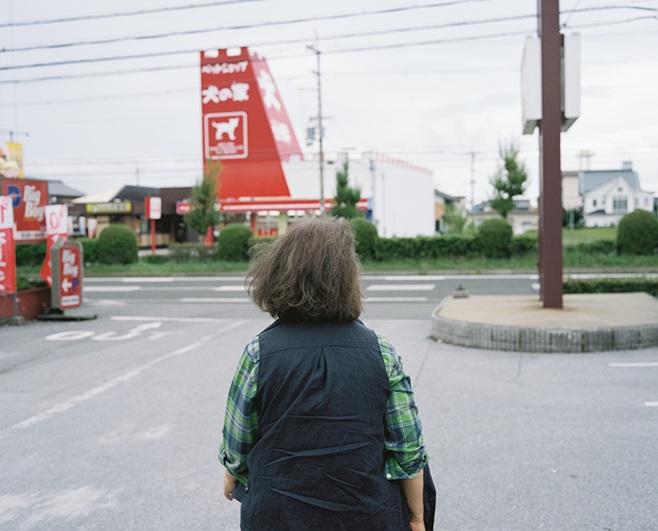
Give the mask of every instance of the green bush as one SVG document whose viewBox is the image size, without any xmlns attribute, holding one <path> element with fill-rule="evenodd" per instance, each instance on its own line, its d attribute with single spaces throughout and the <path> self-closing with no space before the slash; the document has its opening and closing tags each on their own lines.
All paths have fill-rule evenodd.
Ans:
<svg viewBox="0 0 658 531">
<path fill-rule="evenodd" d="M 512 256 L 520 256 L 532 254 L 536 254 L 538 250 L 538 239 L 536 234 L 523 234 L 512 238 L 510 245 L 510 252 Z"/>
<path fill-rule="evenodd" d="M 217 255 L 220 260 L 237 262 L 242 261 L 247 261 L 249 257 L 250 244 L 252 239 L 252 233 L 249 227 L 240 223 L 230 223 L 220 231 L 217 243 L 217 247 L 218 251 Z"/>
<path fill-rule="evenodd" d="M 17 275 L 17 290 L 19 291 L 31 289 L 42 288 L 47 288 L 48 286 L 47 282 L 42 279 L 38 276 L 30 275 L 26 275 L 19 272 Z"/>
<path fill-rule="evenodd" d="M 638 255 L 652 255 L 656 253 L 656 248 L 658 245 L 658 221 L 652 213 L 642 210 L 637 210 L 625 215 L 620 221 L 617 233 L 617 247 L 619 254 Z"/>
<path fill-rule="evenodd" d="M 18 267 L 23 266 L 40 266 L 44 261 L 46 254 L 46 243 L 32 243 L 30 244 L 16 244 L 16 264 Z"/>
<path fill-rule="evenodd" d="M 149 255 L 145 255 L 140 258 L 143 261 L 150 264 L 163 264 L 169 262 L 169 256 L 161 254 L 151 254 Z"/>
<path fill-rule="evenodd" d="M 98 259 L 96 249 L 97 240 L 88 238 L 81 238 L 76 240 L 74 240 L 81 244 L 83 248 L 83 256 L 84 262 L 88 264 L 93 263 L 97 263 Z"/>
<path fill-rule="evenodd" d="M 138 260 L 138 242 L 135 233 L 128 226 L 121 224 L 111 224 L 102 231 L 97 240 L 95 248 L 98 262 L 104 264 L 123 264 L 136 263 Z"/>
<path fill-rule="evenodd" d="M 217 246 L 208 246 L 201 243 L 185 243 L 183 244 L 171 244 L 169 247 L 169 260 L 176 262 L 186 262 L 191 261 L 206 262 L 215 260 L 217 257 Z"/>
<path fill-rule="evenodd" d="M 369 221 L 363 218 L 354 218 L 349 221 L 351 227 L 355 234 L 357 255 L 363 260 L 373 259 L 375 255 L 375 245 L 378 238 L 377 229 L 375 225 Z"/>
<path fill-rule="evenodd" d="M 563 291 L 565 294 L 584 293 L 616 293 L 645 292 L 653 296 L 658 296 L 658 279 L 654 279 L 640 277 L 636 278 L 627 278 L 623 279 L 613 278 L 587 279 L 569 279 L 563 283 Z"/>
<path fill-rule="evenodd" d="M 596 240 L 589 242 L 581 242 L 574 244 L 565 246 L 565 250 L 573 251 L 585 254 L 596 254 L 615 255 L 617 252 L 617 243 L 613 240 L 602 239 L 600 240 Z"/>
<path fill-rule="evenodd" d="M 511 244 L 513 236 L 513 230 L 511 225 L 504 218 L 493 218 L 483 221 L 478 228 L 478 232 L 476 237 L 478 246 L 486 258 L 509 258 L 511 251 Z"/>
</svg>

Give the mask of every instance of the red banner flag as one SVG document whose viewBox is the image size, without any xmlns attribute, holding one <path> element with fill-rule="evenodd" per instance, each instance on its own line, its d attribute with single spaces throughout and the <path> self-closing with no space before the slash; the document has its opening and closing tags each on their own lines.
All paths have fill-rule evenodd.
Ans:
<svg viewBox="0 0 658 531">
<path fill-rule="evenodd" d="M 13 234 L 14 225 L 13 214 L 12 198 L 8 196 L 0 196 L 0 292 L 17 292 L 15 252 L 15 244 Z"/>
<path fill-rule="evenodd" d="M 68 215 L 68 208 L 64 205 L 49 205 L 45 207 L 47 243 L 46 255 L 40 273 L 40 277 L 52 287 L 52 273 L 51 250 L 53 246 L 59 238 L 67 239 L 68 231 L 68 225 L 67 221 Z"/>
</svg>

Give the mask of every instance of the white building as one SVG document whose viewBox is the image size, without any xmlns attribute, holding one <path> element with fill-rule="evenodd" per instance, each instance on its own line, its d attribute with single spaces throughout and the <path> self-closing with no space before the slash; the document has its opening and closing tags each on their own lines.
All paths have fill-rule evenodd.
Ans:
<svg viewBox="0 0 658 531">
<path fill-rule="evenodd" d="M 583 211 L 585 226 L 594 227 L 616 226 L 624 215 L 637 209 L 652 211 L 653 207 L 653 193 L 641 189 L 638 174 L 633 170 L 630 162 L 624 162 L 620 170 L 584 171 L 579 172 L 580 191 L 583 201 Z"/>
</svg>

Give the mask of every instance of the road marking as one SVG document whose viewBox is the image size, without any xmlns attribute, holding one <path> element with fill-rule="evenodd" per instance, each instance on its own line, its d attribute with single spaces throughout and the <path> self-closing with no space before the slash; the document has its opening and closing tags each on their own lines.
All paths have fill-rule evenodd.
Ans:
<svg viewBox="0 0 658 531">
<path fill-rule="evenodd" d="M 645 401 L 644 404 L 647 407 L 658 407 L 658 401 Z"/>
<path fill-rule="evenodd" d="M 224 318 L 196 317 L 191 318 L 179 317 L 161 317 L 139 316 L 113 316 L 109 319 L 117 321 L 145 321 L 168 322 L 197 323 L 225 323 L 231 320 Z"/>
<path fill-rule="evenodd" d="M 128 292 L 139 291 L 141 288 L 138 286 L 85 286 L 84 291 L 85 293 L 98 292 Z"/>
<path fill-rule="evenodd" d="M 155 277 L 85 277 L 85 283 L 132 283 L 144 281 L 145 282 L 197 282 L 195 281 L 210 282 L 237 281 L 244 282 L 245 276 L 243 275 L 237 275 L 235 276 L 177 276 Z"/>
<path fill-rule="evenodd" d="M 390 284 L 392 285 L 384 284 L 371 284 L 373 285 L 367 286 L 366 291 L 430 291 L 435 288 L 435 284 Z"/>
<path fill-rule="evenodd" d="M 217 291 L 221 292 L 228 291 L 240 291 L 244 292 L 245 291 L 245 287 L 240 285 L 235 285 L 237 286 L 221 286 L 213 288 L 213 291 Z"/>
<path fill-rule="evenodd" d="M 429 299 L 426 297 L 366 297 L 366 303 L 375 302 L 425 302 Z"/>
<path fill-rule="evenodd" d="M 24 429 L 47 420 L 80 404 L 87 401 L 112 389 L 122 383 L 134 379 L 152 367 L 172 358 L 183 355 L 212 340 L 220 334 L 227 332 L 244 324 L 246 320 L 238 320 L 230 323 L 221 329 L 212 334 L 202 337 L 198 340 L 186 346 L 163 355 L 137 367 L 117 377 L 111 379 L 93 388 L 82 394 L 75 396 L 64 402 L 61 402 L 0 432 L 0 439 L 4 438 L 10 431 L 15 430 Z"/>
<path fill-rule="evenodd" d="M 179 299 L 180 302 L 185 303 L 248 303 L 252 300 L 248 298 L 234 298 L 226 297 L 224 298 L 185 298 Z"/>
<path fill-rule="evenodd" d="M 658 362 L 614 362 L 609 364 L 610 367 L 623 367 L 631 368 L 654 367 L 658 367 Z"/>
</svg>

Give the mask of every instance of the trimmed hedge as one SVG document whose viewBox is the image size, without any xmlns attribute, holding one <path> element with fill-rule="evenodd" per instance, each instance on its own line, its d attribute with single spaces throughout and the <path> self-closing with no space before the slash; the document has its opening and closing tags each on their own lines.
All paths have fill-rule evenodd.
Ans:
<svg viewBox="0 0 658 531">
<path fill-rule="evenodd" d="M 511 244 L 513 237 L 513 230 L 511 224 L 506 220 L 502 218 L 492 218 L 484 221 L 478 228 L 476 239 L 481 250 L 485 257 L 490 258 L 509 258 L 511 255 Z"/>
<path fill-rule="evenodd" d="M 95 247 L 97 258 L 99 263 L 108 264 L 123 264 L 136 263 L 138 260 L 138 242 L 137 237 L 131 228 L 123 224 L 111 224 L 102 231 L 99 236 Z"/>
<path fill-rule="evenodd" d="M 631 278 L 625 279 L 605 278 L 599 279 L 569 279 L 563 283 L 563 292 L 566 294 L 591 293 L 618 293 L 645 292 L 653 296 L 658 296 L 658 279 L 642 278 Z"/>
<path fill-rule="evenodd" d="M 249 257 L 250 243 L 253 236 L 250 228 L 242 223 L 232 223 L 221 229 L 217 243 L 217 247 L 218 251 L 217 256 L 219 260 L 238 262 L 243 261 L 247 261 Z"/>
<path fill-rule="evenodd" d="M 161 254 L 151 254 L 140 257 L 140 260 L 150 264 L 163 264 L 169 262 L 169 256 Z"/>
<path fill-rule="evenodd" d="M 16 244 L 16 264 L 18 267 L 23 266 L 41 266 L 44 261 L 46 254 L 46 243 L 33 243 L 31 244 Z"/>
<path fill-rule="evenodd" d="M 178 262 L 195 261 L 206 262 L 216 260 L 217 256 L 217 246 L 207 246 L 201 243 L 185 243 L 183 244 L 171 244 L 169 247 L 169 258 L 171 261 Z"/>
<path fill-rule="evenodd" d="M 638 255 L 654 255 L 658 246 L 658 221 L 652 213 L 644 210 L 636 210 L 625 215 L 621 220 L 618 227 L 617 238 L 617 247 L 619 254 Z"/>
<path fill-rule="evenodd" d="M 442 236 L 420 236 L 413 238 L 378 238 L 375 243 L 374 259 L 378 261 L 392 261 L 404 259 L 416 259 L 450 257 L 470 257 L 478 255 L 477 246 L 473 237 L 465 235 L 450 234 Z"/>
<path fill-rule="evenodd" d="M 375 248 L 378 238 L 377 227 L 369 221 L 363 218 L 354 218 L 349 221 L 351 227 L 355 234 L 356 246 L 356 250 L 361 260 L 372 259 L 375 255 Z"/>
</svg>

